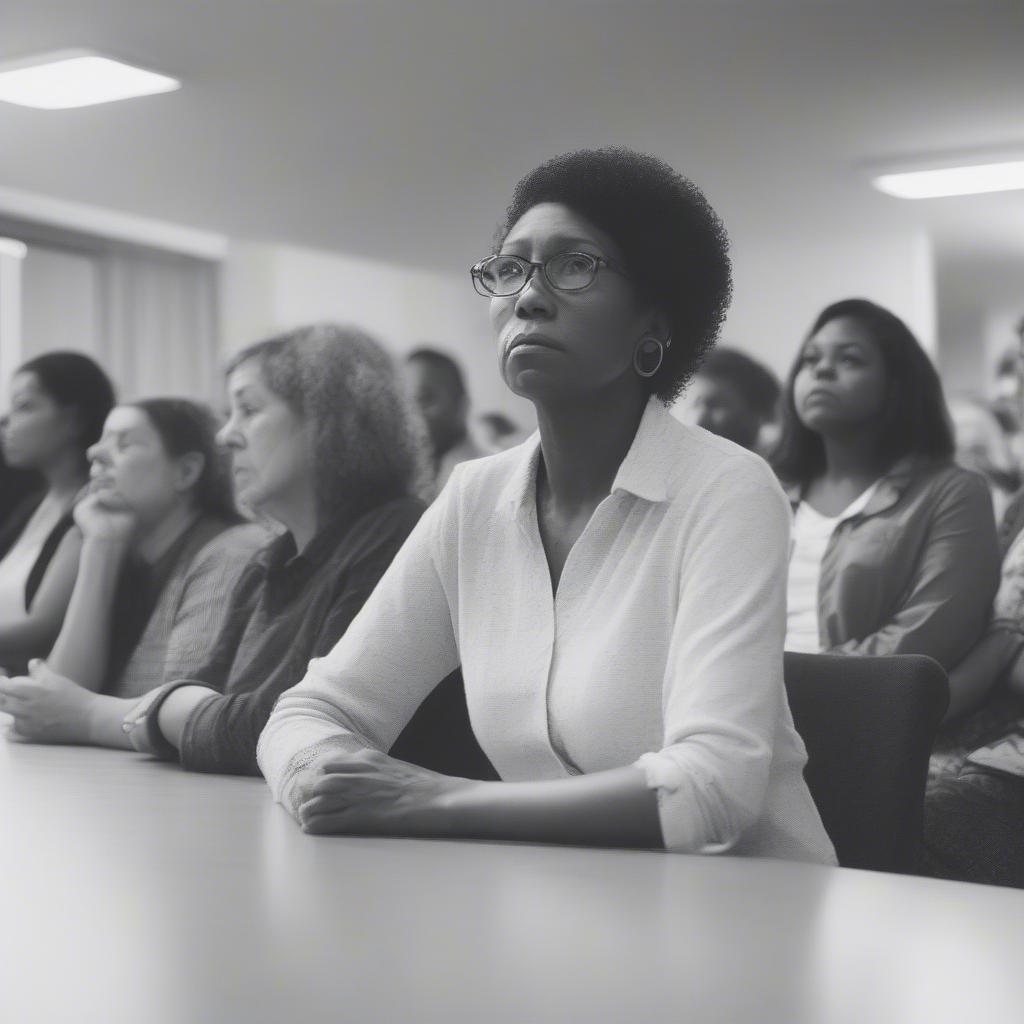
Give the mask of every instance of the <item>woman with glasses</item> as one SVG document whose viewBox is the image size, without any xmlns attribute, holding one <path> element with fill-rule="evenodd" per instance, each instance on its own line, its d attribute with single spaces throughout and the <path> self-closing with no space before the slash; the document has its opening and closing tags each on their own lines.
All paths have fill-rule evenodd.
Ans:
<svg viewBox="0 0 1024 1024">
<path fill-rule="evenodd" d="M 534 402 L 540 432 L 520 447 L 458 467 L 443 494 L 428 510 L 344 638 L 281 698 L 260 740 L 258 760 L 275 794 L 308 832 L 465 837 L 738 853 L 834 862 L 832 849 L 803 778 L 804 748 L 792 725 L 781 678 L 789 514 L 781 491 L 763 461 L 731 443 L 676 422 L 666 408 L 715 341 L 730 295 L 730 271 L 725 230 L 699 190 L 660 160 L 624 149 L 571 153 L 542 165 L 518 183 L 494 253 L 472 268 L 474 286 L 489 300 L 500 371 L 510 389 Z M 472 726 L 502 781 L 452 779 L 398 762 L 383 753 L 435 684 L 461 663 Z"/>
</svg>

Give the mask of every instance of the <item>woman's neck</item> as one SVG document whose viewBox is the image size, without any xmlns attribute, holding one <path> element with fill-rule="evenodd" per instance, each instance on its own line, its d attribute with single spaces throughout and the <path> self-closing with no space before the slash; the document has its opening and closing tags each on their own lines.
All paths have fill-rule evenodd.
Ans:
<svg viewBox="0 0 1024 1024">
<path fill-rule="evenodd" d="M 283 526 L 292 536 L 298 552 L 303 551 L 317 534 L 319 526 L 315 488 L 311 482 L 309 485 L 295 488 L 292 492 L 265 508 L 264 513 Z"/>
<path fill-rule="evenodd" d="M 77 452 L 70 452 L 57 457 L 50 465 L 40 468 L 47 485 L 47 493 L 59 502 L 62 507 L 69 507 L 77 495 L 88 481 L 88 470 Z"/>
<path fill-rule="evenodd" d="M 649 397 L 631 382 L 573 402 L 535 403 L 541 440 L 545 484 L 555 504 L 567 509 L 597 504 L 609 494 L 617 472 L 632 444 Z"/>
<path fill-rule="evenodd" d="M 861 433 L 839 438 L 824 438 L 825 458 L 826 467 L 823 475 L 826 479 L 834 481 L 871 481 L 878 478 L 884 471 L 886 463 L 878 437 L 872 433 Z"/>
<path fill-rule="evenodd" d="M 141 528 L 134 539 L 133 549 L 149 566 L 157 562 L 198 518 L 200 513 L 191 500 L 183 501 L 178 502 L 159 520 L 151 526 Z"/>
</svg>

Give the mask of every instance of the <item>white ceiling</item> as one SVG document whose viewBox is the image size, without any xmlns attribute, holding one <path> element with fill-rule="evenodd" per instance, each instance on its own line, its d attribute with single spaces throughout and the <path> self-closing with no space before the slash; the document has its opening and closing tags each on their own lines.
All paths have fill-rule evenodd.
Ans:
<svg viewBox="0 0 1024 1024">
<path fill-rule="evenodd" d="M 6 0 L 0 28 L 0 59 L 71 46 L 89 46 L 138 60 L 184 79 L 179 93 L 61 113 L 0 105 L 0 184 L 220 231 L 235 237 L 285 241 L 459 271 L 484 251 L 516 178 L 547 155 L 580 146 L 621 143 L 658 153 L 702 184 L 732 229 L 769 236 L 795 227 L 926 225 L 948 246 L 969 245 L 982 254 L 1024 250 L 1024 193 L 911 203 L 879 195 L 867 184 L 866 162 L 953 149 L 1024 144 L 1024 2 L 945 2 L 941 0 L 684 2 L 572 0 L 372 0 Z"/>
</svg>

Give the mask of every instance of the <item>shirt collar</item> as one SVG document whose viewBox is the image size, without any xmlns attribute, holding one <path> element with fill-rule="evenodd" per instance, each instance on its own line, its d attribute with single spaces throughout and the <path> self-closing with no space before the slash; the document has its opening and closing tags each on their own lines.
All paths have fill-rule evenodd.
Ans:
<svg viewBox="0 0 1024 1024">
<path fill-rule="evenodd" d="M 263 568 L 265 572 L 270 573 L 301 567 L 315 567 L 326 561 L 326 557 L 353 525 L 353 518 L 349 513 L 331 520 L 321 528 L 302 551 L 297 551 L 295 540 L 288 530 L 276 537 L 255 559 Z"/>
<path fill-rule="evenodd" d="M 900 499 L 917 474 L 930 462 L 917 456 L 905 456 L 894 464 L 880 479 L 874 493 L 861 512 L 859 518 L 866 518 L 883 512 L 893 507 Z M 783 486 L 794 512 L 803 499 L 804 483 L 790 483 Z"/>
<path fill-rule="evenodd" d="M 632 443 L 616 474 L 611 492 L 622 491 L 651 502 L 662 502 L 668 499 L 667 482 L 674 469 L 673 447 L 669 442 L 668 434 L 677 423 L 657 396 L 650 396 Z M 502 492 L 500 501 L 503 507 L 510 507 L 517 519 L 525 512 L 536 509 L 536 477 L 541 455 L 540 434 L 536 430 L 520 447 L 520 460 Z"/>
</svg>

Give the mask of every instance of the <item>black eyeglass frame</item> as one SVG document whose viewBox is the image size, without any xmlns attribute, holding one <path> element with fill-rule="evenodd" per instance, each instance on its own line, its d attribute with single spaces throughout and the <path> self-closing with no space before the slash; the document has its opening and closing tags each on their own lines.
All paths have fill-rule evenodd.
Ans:
<svg viewBox="0 0 1024 1024">
<path fill-rule="evenodd" d="M 595 282 L 600 266 L 605 266 L 623 276 L 628 276 L 623 269 L 604 257 L 585 252 L 572 250 L 555 254 L 544 262 L 531 261 L 511 254 L 492 254 L 480 260 L 469 269 L 474 288 L 481 296 L 488 298 L 507 298 L 519 294 L 527 285 L 538 268 L 542 271 L 545 280 L 551 288 L 557 291 L 569 293 L 577 293 L 587 289 Z M 528 270 L 521 284 L 515 291 L 504 293 L 491 292 L 483 283 L 482 276 L 484 266 L 499 258 L 514 260 Z M 593 262 L 594 266 L 591 278 L 587 283 L 577 288 L 567 288 L 559 286 L 552 281 L 547 269 L 550 262 L 570 256 L 580 256 Z"/>
</svg>

